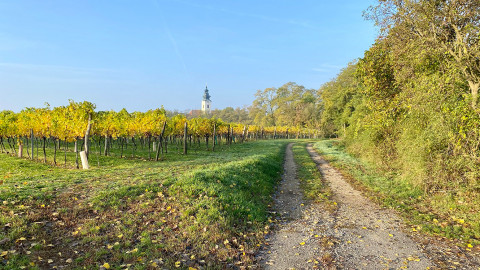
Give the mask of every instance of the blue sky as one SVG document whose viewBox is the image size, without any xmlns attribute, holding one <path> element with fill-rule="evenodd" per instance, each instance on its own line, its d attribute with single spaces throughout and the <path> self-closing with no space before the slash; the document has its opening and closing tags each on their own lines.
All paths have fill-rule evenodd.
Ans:
<svg viewBox="0 0 480 270">
<path fill-rule="evenodd" d="M 96 104 L 99 110 L 122 109 L 142 111 L 163 106 L 169 110 L 199 109 L 206 82 L 210 90 L 213 108 L 238 107 L 252 104 L 256 90 L 280 86 L 290 81 L 315 89 L 332 78 L 351 61 L 363 55 L 376 38 L 377 32 L 372 22 L 362 19 L 362 11 L 375 2 L 352 0 L 328 1 L 319 0 L 203 1 L 184 0 L 114 1 L 96 0 L 88 1 L 16 1 L 0 0 L 0 98 L 0 110 L 8 109 L 18 111 L 25 107 L 42 107 L 46 101 L 53 106 L 66 105 L 69 98 L 78 101 L 88 100 Z"/>
</svg>

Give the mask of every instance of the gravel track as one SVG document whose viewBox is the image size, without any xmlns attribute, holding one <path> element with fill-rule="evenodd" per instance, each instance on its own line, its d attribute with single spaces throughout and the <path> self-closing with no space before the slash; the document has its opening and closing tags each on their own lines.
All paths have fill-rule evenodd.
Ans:
<svg viewBox="0 0 480 270">
<path fill-rule="evenodd" d="M 266 238 L 266 245 L 257 257 L 263 269 L 400 269 L 404 268 L 413 269 L 421 269 L 436 268 L 423 252 L 421 247 L 404 232 L 406 228 L 399 217 L 392 211 L 380 207 L 363 197 L 361 193 L 351 187 L 340 173 L 333 168 L 313 150 L 312 145 L 308 145 L 307 149 L 332 190 L 333 194 L 332 199 L 337 203 L 338 207 L 336 211 L 330 212 L 321 204 L 312 203 L 305 200 L 301 190 L 299 181 L 296 177 L 296 166 L 293 159 L 292 144 L 288 144 L 286 153 L 284 169 L 284 174 L 275 198 L 275 208 L 279 217 L 275 232 Z"/>
<path fill-rule="evenodd" d="M 333 199 L 339 204 L 335 216 L 335 224 L 332 233 L 336 239 L 334 250 L 335 259 L 338 268 L 349 269 L 398 269 L 402 268 L 423 269 L 432 268 L 433 264 L 422 251 L 422 248 L 405 233 L 406 228 L 401 219 L 391 210 L 381 208 L 363 196 L 360 191 L 355 190 L 338 171 L 333 168 L 319 155 L 313 149 L 310 143 L 307 147 L 308 151 L 331 188 L 333 193 Z"/>
</svg>

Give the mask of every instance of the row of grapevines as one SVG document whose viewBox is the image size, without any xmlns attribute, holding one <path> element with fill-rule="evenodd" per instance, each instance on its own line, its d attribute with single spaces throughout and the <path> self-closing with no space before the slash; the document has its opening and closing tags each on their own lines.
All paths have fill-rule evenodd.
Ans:
<svg viewBox="0 0 480 270">
<path fill-rule="evenodd" d="M 46 162 L 45 146 L 50 140 L 55 143 L 55 154 L 54 161 L 56 165 L 57 144 L 64 143 L 65 157 L 66 164 L 66 152 L 68 148 L 68 143 L 75 142 L 75 151 L 78 140 L 84 140 L 90 122 L 90 138 L 99 142 L 101 138 L 105 138 L 105 155 L 107 155 L 108 141 L 120 141 L 123 155 L 123 143 L 129 139 L 134 142 L 138 139 L 148 143 L 149 150 L 152 141 L 160 143 L 169 139 L 177 142 L 176 138 L 183 137 L 199 141 L 204 140 L 208 146 L 208 139 L 215 137 L 213 142 L 218 142 L 217 137 L 225 140 L 226 144 L 239 140 L 269 138 L 291 138 L 308 135 L 310 137 L 314 135 L 315 131 L 297 127 L 262 127 L 253 125 L 247 126 L 237 123 L 227 123 L 219 119 L 210 119 L 199 117 L 188 120 L 184 115 L 177 115 L 167 118 L 165 109 L 156 109 L 145 112 L 136 112 L 130 113 L 125 109 L 118 111 L 95 111 L 95 105 L 87 101 L 81 102 L 70 101 L 69 105 L 51 108 L 48 104 L 43 108 L 26 108 L 17 114 L 11 111 L 0 111 L 0 147 L 3 152 L 14 152 L 17 146 L 31 141 L 32 145 L 31 155 L 33 159 L 33 139 L 43 141 L 43 150 Z M 189 127 L 185 135 L 185 125 Z M 4 144 L 4 140 L 8 142 L 8 146 Z M 12 151 L 8 151 L 9 146 Z"/>
</svg>

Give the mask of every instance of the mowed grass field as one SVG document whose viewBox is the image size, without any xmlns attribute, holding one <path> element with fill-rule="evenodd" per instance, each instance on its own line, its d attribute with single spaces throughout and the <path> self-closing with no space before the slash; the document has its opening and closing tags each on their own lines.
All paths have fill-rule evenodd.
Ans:
<svg viewBox="0 0 480 270">
<path fill-rule="evenodd" d="M 137 158 L 102 157 L 92 154 L 89 161 L 95 166 L 90 170 L 72 169 L 72 153 L 69 153 L 69 166 L 65 168 L 0 154 L 0 269 L 49 269 L 53 268 L 84 269 L 123 269 L 127 267 L 131 269 L 176 268 L 182 269 L 201 268 L 218 269 L 246 266 L 252 263 L 256 252 L 269 228 L 269 208 L 276 185 L 281 176 L 285 147 L 288 141 L 270 140 L 225 146 L 214 152 L 199 148 L 185 156 L 171 150 L 160 162 Z"/>
</svg>

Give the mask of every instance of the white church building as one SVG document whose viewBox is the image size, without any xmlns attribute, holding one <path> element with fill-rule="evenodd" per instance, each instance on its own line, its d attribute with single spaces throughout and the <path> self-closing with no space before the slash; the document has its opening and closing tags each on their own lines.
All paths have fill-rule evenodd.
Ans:
<svg viewBox="0 0 480 270">
<path fill-rule="evenodd" d="M 209 90 L 208 92 L 208 88 L 206 85 L 206 89 L 205 87 L 202 103 L 202 105 L 201 109 L 203 113 L 210 113 L 211 111 L 211 103 L 212 103 L 210 99 Z"/>
<path fill-rule="evenodd" d="M 208 87 L 206 85 L 204 92 L 202 101 L 201 106 L 201 110 L 191 110 L 187 115 L 194 117 L 197 117 L 202 116 L 202 115 L 211 113 L 212 108 L 211 103 L 212 105 L 211 97 L 209 93 Z"/>
</svg>

